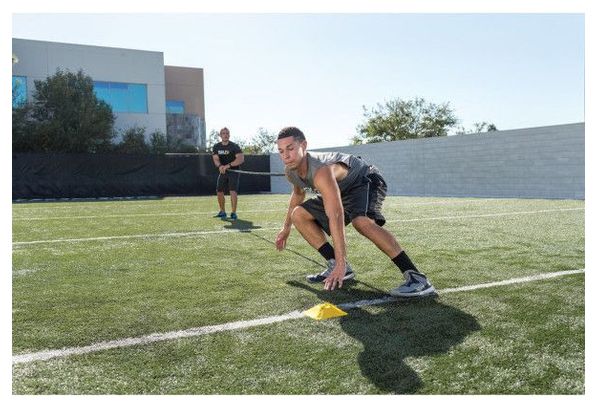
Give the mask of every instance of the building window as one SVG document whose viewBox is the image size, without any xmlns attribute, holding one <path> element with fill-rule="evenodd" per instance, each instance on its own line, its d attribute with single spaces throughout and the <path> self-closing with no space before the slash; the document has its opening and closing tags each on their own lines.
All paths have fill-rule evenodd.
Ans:
<svg viewBox="0 0 597 408">
<path fill-rule="evenodd" d="M 176 100 L 167 100 L 166 103 L 166 112 L 168 113 L 181 114 L 185 113 L 185 105 L 184 101 Z"/>
<path fill-rule="evenodd" d="M 27 78 L 24 76 L 12 76 L 12 107 L 15 108 L 19 107 L 23 105 L 27 102 Z"/>
<path fill-rule="evenodd" d="M 97 97 L 109 104 L 114 112 L 127 113 L 148 113 L 147 102 L 147 86 L 144 84 L 136 84 L 109 82 L 104 82 L 96 81 L 94 84 L 94 90 Z"/>
</svg>

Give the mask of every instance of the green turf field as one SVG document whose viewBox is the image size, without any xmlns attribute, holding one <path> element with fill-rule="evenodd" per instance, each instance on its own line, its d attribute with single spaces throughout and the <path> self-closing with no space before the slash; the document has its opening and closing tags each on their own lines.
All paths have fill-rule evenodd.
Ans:
<svg viewBox="0 0 597 408">
<path fill-rule="evenodd" d="M 282 195 L 239 196 L 239 221 L 224 221 L 213 217 L 217 211 L 215 196 L 150 200 L 13 204 L 13 287 L 13 394 L 585 394 L 585 337 L 584 266 L 584 201 L 406 197 L 388 197 L 384 207 L 388 227 L 440 293 L 439 298 L 387 303 L 350 309 L 347 317 L 319 321 L 297 316 L 279 321 L 230 329 L 226 324 L 280 316 L 307 309 L 325 301 L 336 305 L 386 297 L 385 292 L 401 283 L 401 277 L 391 261 L 351 227 L 347 228 L 349 260 L 355 269 L 357 282 L 335 292 L 325 292 L 320 285 L 308 285 L 303 276 L 321 271 L 324 260 L 293 231 L 286 251 L 276 252 L 273 242 L 285 215 L 288 196 Z M 463 291 L 468 286 L 561 271 L 580 271 L 567 275 Z M 173 332 L 172 338 L 105 349 L 93 347 L 104 342 L 134 339 Z M 38 352 L 94 346 L 77 354 L 40 358 Z M 214 332 L 202 332 L 205 326 L 217 326 Z"/>
</svg>

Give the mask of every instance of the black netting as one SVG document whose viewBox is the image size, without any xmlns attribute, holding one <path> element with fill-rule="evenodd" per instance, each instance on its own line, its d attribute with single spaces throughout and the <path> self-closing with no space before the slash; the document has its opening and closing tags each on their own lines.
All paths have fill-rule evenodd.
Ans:
<svg viewBox="0 0 597 408">
<path fill-rule="evenodd" d="M 12 155 L 12 199 L 75 198 L 187 195 L 208 195 L 215 194 L 218 173 L 209 154 L 201 155 L 139 155 L 117 154 L 57 154 L 24 153 Z M 238 193 L 270 192 L 270 178 L 265 176 L 253 176 L 242 174 Z M 269 155 L 245 155 L 245 163 L 241 166 L 242 170 L 269 172 Z"/>
</svg>

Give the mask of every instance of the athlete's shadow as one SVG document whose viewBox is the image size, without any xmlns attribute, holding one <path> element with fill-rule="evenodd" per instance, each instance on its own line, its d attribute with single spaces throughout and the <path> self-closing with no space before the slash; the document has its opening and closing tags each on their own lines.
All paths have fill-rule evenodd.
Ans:
<svg viewBox="0 0 597 408">
<path fill-rule="evenodd" d="M 450 348 L 462 342 L 465 337 L 481 328 L 475 318 L 459 309 L 443 304 L 436 297 L 402 301 L 380 304 L 383 311 L 372 313 L 361 307 L 347 310 L 349 314 L 339 320 L 342 330 L 363 344 L 364 349 L 357 358 L 362 374 L 374 384 L 381 393 L 413 394 L 423 386 L 421 378 L 404 360 L 409 357 L 422 357 L 448 353 Z M 338 305 L 366 299 L 380 299 L 388 294 L 377 289 L 369 290 L 357 289 L 355 284 L 330 292 L 324 290 L 322 286 L 316 287 L 291 280 L 288 284 L 315 293 L 321 300 Z M 338 372 L 338 378 L 342 378 L 345 374 Z"/>
<path fill-rule="evenodd" d="M 225 225 L 224 228 L 229 229 L 235 229 L 244 232 L 249 232 L 249 231 L 262 228 L 263 227 L 254 225 L 252 221 L 239 219 L 233 220 L 229 219 L 225 219 L 226 222 L 227 220 L 230 224 L 229 225 Z"/>
</svg>

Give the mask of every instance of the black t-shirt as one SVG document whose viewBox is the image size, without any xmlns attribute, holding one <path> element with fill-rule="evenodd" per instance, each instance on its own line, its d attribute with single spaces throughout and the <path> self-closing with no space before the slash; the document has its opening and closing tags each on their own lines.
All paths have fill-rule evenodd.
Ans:
<svg viewBox="0 0 597 408">
<path fill-rule="evenodd" d="M 218 155 L 221 165 L 226 165 L 234 161 L 237 153 L 242 153 L 240 146 L 235 143 L 229 141 L 227 145 L 224 145 L 220 142 L 215 144 L 212 149 L 212 155 Z M 240 166 L 232 166 L 231 169 L 238 169 Z"/>
</svg>

